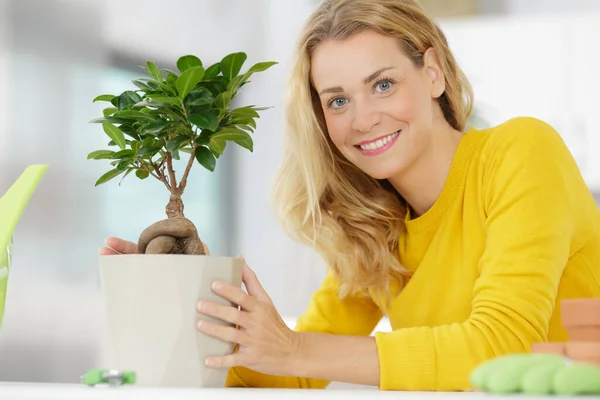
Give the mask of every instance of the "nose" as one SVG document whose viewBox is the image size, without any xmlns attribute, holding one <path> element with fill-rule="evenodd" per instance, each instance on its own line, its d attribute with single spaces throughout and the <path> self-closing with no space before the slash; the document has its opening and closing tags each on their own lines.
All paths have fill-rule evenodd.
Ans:
<svg viewBox="0 0 600 400">
<path fill-rule="evenodd" d="M 371 131 L 374 127 L 380 123 L 381 119 L 381 115 L 377 108 L 368 102 L 363 101 L 361 102 L 355 102 L 354 113 L 353 117 L 352 128 L 356 131 L 363 133 L 367 133 Z"/>
</svg>

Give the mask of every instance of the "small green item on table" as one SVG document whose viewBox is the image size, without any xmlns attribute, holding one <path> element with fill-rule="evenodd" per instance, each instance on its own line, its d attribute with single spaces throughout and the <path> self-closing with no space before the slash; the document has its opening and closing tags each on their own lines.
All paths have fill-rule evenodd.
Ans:
<svg viewBox="0 0 600 400">
<path fill-rule="evenodd" d="M 572 362 L 568 359 L 557 354 L 535 353 L 523 353 L 501 356 L 485 362 L 473 370 L 470 377 L 471 384 L 477 389 L 496 394 L 521 392 L 532 395 L 543 395 L 554 394 L 561 395 L 600 394 L 600 367 L 591 364 Z"/>
<path fill-rule="evenodd" d="M 135 372 L 129 371 L 122 371 L 102 369 L 94 369 L 85 373 L 81 378 L 81 382 L 89 386 L 94 386 L 103 383 L 107 383 L 111 386 L 120 386 L 126 384 L 134 384 L 136 380 L 136 376 Z"/>
</svg>

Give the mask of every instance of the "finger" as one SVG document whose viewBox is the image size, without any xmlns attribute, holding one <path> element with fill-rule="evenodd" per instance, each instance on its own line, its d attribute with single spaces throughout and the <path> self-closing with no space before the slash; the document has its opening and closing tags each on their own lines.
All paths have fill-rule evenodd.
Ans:
<svg viewBox="0 0 600 400">
<path fill-rule="evenodd" d="M 241 362 L 242 354 L 238 353 L 229 354 L 224 356 L 217 356 L 207 357 L 205 360 L 205 365 L 212 368 L 230 368 L 243 365 Z"/>
<path fill-rule="evenodd" d="M 122 253 L 118 253 L 112 249 L 107 247 L 104 247 L 99 249 L 99 255 L 117 255 Z"/>
<path fill-rule="evenodd" d="M 231 285 L 222 283 L 217 281 L 213 283 L 212 287 L 213 291 L 221 297 L 235 304 L 240 306 L 243 310 L 254 311 L 257 307 L 257 301 L 252 297 L 248 294 L 244 292 L 241 288 Z"/>
<path fill-rule="evenodd" d="M 253 270 L 244 261 L 244 267 L 242 276 L 242 280 L 249 294 L 254 297 L 261 301 L 266 302 L 271 302 L 270 298 L 262 286 Z"/>
<path fill-rule="evenodd" d="M 197 329 L 201 332 L 213 337 L 232 343 L 243 345 L 245 344 L 246 335 L 245 332 L 239 330 L 234 327 L 222 325 L 210 322 L 204 320 L 200 320 L 197 325 Z"/>
<path fill-rule="evenodd" d="M 106 246 L 114 251 L 118 254 L 138 254 L 138 247 L 135 243 L 118 238 L 114 237 L 108 237 L 105 241 Z"/>
<path fill-rule="evenodd" d="M 247 321 L 246 316 L 244 312 L 236 308 L 215 303 L 206 301 L 200 301 L 197 308 L 200 313 L 217 318 L 221 320 L 241 327 L 245 327 Z"/>
</svg>

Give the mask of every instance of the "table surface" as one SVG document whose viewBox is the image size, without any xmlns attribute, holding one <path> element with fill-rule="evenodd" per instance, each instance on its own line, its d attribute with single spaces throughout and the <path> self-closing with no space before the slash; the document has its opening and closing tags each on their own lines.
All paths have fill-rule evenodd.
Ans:
<svg viewBox="0 0 600 400">
<path fill-rule="evenodd" d="M 526 396 L 518 394 L 510 395 L 493 395 L 477 392 L 387 392 L 367 389 L 357 390 L 259 389 L 232 388 L 216 389 L 195 389 L 147 388 L 131 386 L 126 386 L 115 388 L 104 386 L 91 387 L 75 384 L 26 383 L 0 382 L 0 400 L 105 400 L 136 399 L 153 400 L 157 399 L 178 400 L 203 400 L 216 398 L 220 400 L 233 399 L 272 399 L 327 398 L 345 399 L 372 398 L 392 398 L 406 400 L 481 400 L 550 399 L 550 396 Z M 559 400 L 581 400 L 583 397 L 575 397 L 561 396 Z"/>
</svg>

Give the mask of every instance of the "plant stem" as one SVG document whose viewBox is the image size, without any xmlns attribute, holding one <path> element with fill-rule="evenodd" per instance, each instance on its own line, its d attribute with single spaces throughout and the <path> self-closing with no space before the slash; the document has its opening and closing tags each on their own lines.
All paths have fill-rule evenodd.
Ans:
<svg viewBox="0 0 600 400">
<path fill-rule="evenodd" d="M 154 177 L 162 182 L 170 192 L 172 192 L 172 188 L 167 181 L 167 180 L 163 173 L 160 171 L 158 166 L 154 165 L 154 163 L 151 163 L 152 167 L 153 167 L 155 172 L 150 171 L 150 172 Z"/>
<path fill-rule="evenodd" d="M 191 151 L 190 157 L 187 164 L 182 178 L 179 185 L 178 190 L 180 194 L 181 195 L 184 191 L 187 184 L 187 179 L 195 159 L 195 149 L 199 146 L 195 143 Z"/>
<path fill-rule="evenodd" d="M 172 191 L 177 189 L 177 183 L 174 170 L 173 168 L 172 159 L 172 154 L 171 152 L 167 152 L 165 156 L 166 160 L 166 163 L 169 175 L 170 186 Z"/>
</svg>

